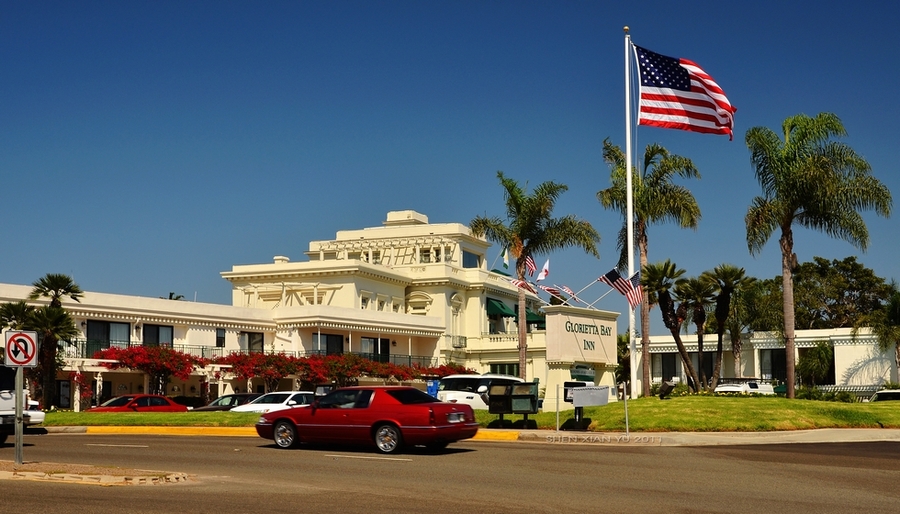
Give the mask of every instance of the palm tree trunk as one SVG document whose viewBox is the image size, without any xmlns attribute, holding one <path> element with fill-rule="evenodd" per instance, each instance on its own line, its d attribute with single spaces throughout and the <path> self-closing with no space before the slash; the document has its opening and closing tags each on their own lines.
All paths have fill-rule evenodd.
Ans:
<svg viewBox="0 0 900 514">
<path fill-rule="evenodd" d="M 45 336 L 41 342 L 40 358 L 40 362 L 42 373 L 42 409 L 49 409 L 55 404 L 56 374 L 56 355 L 57 341 L 51 337 Z"/>
<path fill-rule="evenodd" d="M 737 337 L 732 333 L 731 335 L 732 349 L 734 360 L 734 374 L 733 372 L 735 378 L 743 378 L 741 357 L 742 351 L 742 342 L 739 335 Z"/>
<path fill-rule="evenodd" d="M 718 338 L 716 359 L 713 371 L 713 375 L 711 379 L 710 390 L 714 391 L 718 383 L 720 376 L 722 366 L 723 354 L 723 345 L 724 331 L 718 331 Z"/>
<path fill-rule="evenodd" d="M 693 388 L 695 392 L 699 390 L 699 379 L 696 371 L 692 364 L 690 357 L 685 348 L 678 329 L 679 328 L 671 329 L 670 330 L 674 338 L 687 376 L 694 384 Z"/>
<path fill-rule="evenodd" d="M 641 342 L 642 390 L 642 394 L 645 398 L 650 396 L 651 375 L 650 354 L 650 308 L 649 299 L 647 294 L 643 294 L 641 306 Z M 648 246 L 646 232 L 642 229 L 638 241 L 640 269 L 644 269 L 648 260 Z"/>
<path fill-rule="evenodd" d="M 782 235 L 780 239 L 780 244 L 782 255 L 783 303 L 786 373 L 786 398 L 795 398 L 795 323 L 794 302 L 792 281 L 793 259 L 793 243 L 791 227 L 782 227 Z"/>
<path fill-rule="evenodd" d="M 705 374 L 704 360 L 703 343 L 703 329 L 701 325 L 697 325 L 698 339 L 698 363 L 701 388 L 705 391 L 708 387 L 707 378 Z"/>
</svg>

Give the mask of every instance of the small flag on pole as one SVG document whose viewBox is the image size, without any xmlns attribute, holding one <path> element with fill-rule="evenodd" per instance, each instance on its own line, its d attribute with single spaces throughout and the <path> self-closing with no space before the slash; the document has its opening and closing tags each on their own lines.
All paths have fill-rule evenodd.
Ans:
<svg viewBox="0 0 900 514">
<path fill-rule="evenodd" d="M 511 279 L 510 282 L 518 287 L 526 290 L 532 293 L 535 293 L 534 289 L 525 281 L 517 279 Z"/>
<path fill-rule="evenodd" d="M 551 295 L 561 299 L 562 300 L 564 300 L 559 289 L 555 287 L 545 286 L 541 285 L 537 285 L 539 288 L 545 291 Z"/>
<path fill-rule="evenodd" d="M 537 282 L 544 280 L 549 274 L 549 258 L 548 258 L 543 266 L 541 271 L 536 279 L 536 283 Z"/>
<path fill-rule="evenodd" d="M 585 303 L 581 299 L 577 297 L 574 291 L 564 284 L 561 288 L 561 289 L 569 295 L 571 299 L 572 299 L 578 302 Z"/>
<path fill-rule="evenodd" d="M 509 256 L 508 247 L 504 247 L 502 254 L 503 261 L 503 265 L 504 269 L 508 269 L 509 267 Z"/>
<path fill-rule="evenodd" d="M 641 304 L 643 299 L 642 288 L 640 282 L 640 271 L 637 271 L 629 280 L 631 287 L 630 291 L 625 295 L 628 302 L 632 309 Z"/>
<path fill-rule="evenodd" d="M 731 105 L 724 92 L 709 74 L 692 61 L 665 56 L 634 45 L 640 73 L 640 98 L 638 124 L 674 129 L 716 134 L 725 134 L 732 138 L 735 108 Z"/>
<path fill-rule="evenodd" d="M 537 268 L 534 260 L 530 254 L 526 258 L 525 263 L 526 269 L 529 275 L 529 276 L 533 276 Z"/>
</svg>

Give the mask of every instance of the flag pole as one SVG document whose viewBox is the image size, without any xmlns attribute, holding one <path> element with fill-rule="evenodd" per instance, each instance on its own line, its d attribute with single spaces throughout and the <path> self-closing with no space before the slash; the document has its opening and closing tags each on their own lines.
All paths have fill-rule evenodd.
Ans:
<svg viewBox="0 0 900 514">
<path fill-rule="evenodd" d="M 625 26 L 625 98 L 626 154 L 626 216 L 627 258 L 629 278 L 634 275 L 633 201 L 632 184 L 631 100 L 631 43 L 628 26 Z M 630 363 L 631 395 L 633 399 L 638 397 L 637 392 L 637 378 L 635 324 L 635 313 L 629 302 L 629 330 L 628 334 L 630 349 Z"/>
</svg>

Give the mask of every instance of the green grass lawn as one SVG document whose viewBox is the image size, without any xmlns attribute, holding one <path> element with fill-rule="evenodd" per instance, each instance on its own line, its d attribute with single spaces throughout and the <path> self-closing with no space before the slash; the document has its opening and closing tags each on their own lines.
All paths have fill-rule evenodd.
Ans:
<svg viewBox="0 0 900 514">
<path fill-rule="evenodd" d="M 824 428 L 900 428 L 900 402 L 846 403 L 802 400 L 789 400 L 777 397 L 685 396 L 663 400 L 653 397 L 628 401 L 629 430 L 643 432 L 683 431 L 767 431 Z M 198 426 L 229 427 L 253 426 L 260 415 L 253 413 L 211 412 L 163 413 L 81 413 L 58 411 L 47 413 L 44 426 Z M 620 432 L 625 430 L 624 403 L 619 402 L 600 407 L 588 407 L 584 409 L 584 417 L 590 420 L 590 430 L 604 432 Z M 556 413 L 548 412 L 528 416 L 541 429 L 554 429 L 556 425 Z M 484 411 L 476 411 L 478 422 L 485 427 L 496 423 L 499 417 Z M 573 411 L 560 412 L 561 425 L 574 417 Z M 522 415 L 507 415 L 504 419 L 511 425 L 522 419 Z"/>
</svg>

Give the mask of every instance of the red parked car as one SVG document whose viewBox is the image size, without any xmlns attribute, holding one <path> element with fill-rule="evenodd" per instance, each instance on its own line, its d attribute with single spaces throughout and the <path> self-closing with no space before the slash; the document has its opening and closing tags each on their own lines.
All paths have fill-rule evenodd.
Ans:
<svg viewBox="0 0 900 514">
<path fill-rule="evenodd" d="M 472 408 L 467 405 L 445 403 L 413 387 L 398 386 L 354 387 L 338 389 L 315 401 L 307 408 L 275 411 L 264 414 L 255 426 L 260 437 L 273 440 L 279 448 L 291 448 L 302 442 L 361 444 L 373 444 L 379 452 L 387 454 L 397 452 L 405 445 L 423 445 L 432 449 L 442 449 L 450 443 L 473 437 L 479 429 Z"/>
<path fill-rule="evenodd" d="M 113 398 L 94 408 L 89 409 L 85 412 L 185 412 L 189 409 L 186 406 L 178 404 L 166 397 L 161 395 L 139 394 L 133 395 L 126 395 Z"/>
</svg>

